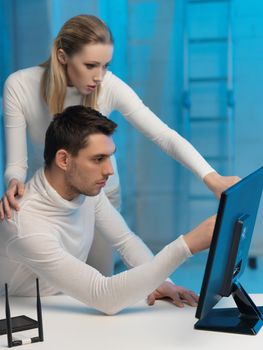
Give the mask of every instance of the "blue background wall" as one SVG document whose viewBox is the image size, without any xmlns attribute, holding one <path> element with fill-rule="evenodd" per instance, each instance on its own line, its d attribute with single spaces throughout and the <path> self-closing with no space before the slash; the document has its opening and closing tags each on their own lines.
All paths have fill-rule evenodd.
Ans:
<svg viewBox="0 0 263 350">
<path fill-rule="evenodd" d="M 123 0 L 108 1 L 104 0 L 89 1 L 45 0 L 0 0 L 0 30 L 1 34 L 0 49 L 1 54 L 0 67 L 0 96 L 2 91 L 3 82 L 12 71 L 40 63 L 48 57 L 52 40 L 65 20 L 79 13 L 90 13 L 102 17 L 111 28 L 115 39 L 115 49 L 114 60 L 110 69 L 131 85 L 150 108 L 163 120 L 172 127 L 189 136 L 183 127 L 182 95 L 183 91 L 183 30 L 185 22 L 184 12 L 187 1 L 179 0 L 153 1 Z M 196 178 L 188 172 L 184 172 L 180 166 L 126 123 L 118 113 L 114 113 L 112 117 L 119 123 L 119 130 L 116 136 L 118 148 L 118 161 L 122 185 L 123 205 L 123 213 L 134 230 L 138 233 L 156 250 L 172 239 L 216 210 L 217 203 Z M 263 125 L 261 100 L 263 75 L 263 25 L 263 4 L 261 0 L 248 1 L 232 0 L 233 40 L 233 61 L 235 113 L 233 140 L 235 148 L 234 167 L 236 174 L 244 176 L 262 164 L 262 137 Z M 206 134 L 200 129 L 197 137 L 192 140 L 196 147 L 205 153 L 203 146 L 205 137 L 205 148 L 214 147 L 214 141 L 218 139 L 217 148 L 221 152 L 220 133 L 211 130 Z M 184 194 L 189 190 L 185 180 L 187 176 L 187 181 L 197 193 L 210 197 L 210 205 L 203 205 L 198 201 L 189 205 Z M 203 24 L 209 25 L 209 21 L 202 21 L 202 16 L 192 17 L 192 26 L 198 28 Z M 1 141 L 0 156 L 0 176 L 2 177 L 4 165 L 3 143 Z M 257 234 L 259 251 L 263 251 L 259 233 Z M 189 220 L 187 225 L 182 219 L 185 214 Z M 200 62 L 205 62 L 200 56 Z M 0 191 L 3 191 L 2 181 Z"/>
</svg>

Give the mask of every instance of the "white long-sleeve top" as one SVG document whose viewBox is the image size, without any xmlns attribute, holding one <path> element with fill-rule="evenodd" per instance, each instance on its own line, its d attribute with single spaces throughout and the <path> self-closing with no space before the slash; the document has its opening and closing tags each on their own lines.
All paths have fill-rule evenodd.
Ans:
<svg viewBox="0 0 263 350">
<path fill-rule="evenodd" d="M 191 253 L 182 236 L 168 245 L 158 254 L 154 257 L 141 240 L 134 234 L 130 230 L 119 213 L 110 203 L 103 191 L 98 195 L 90 198 L 82 195 L 71 201 L 67 201 L 60 196 L 47 181 L 43 169 L 39 169 L 27 185 L 25 194 L 19 201 L 20 211 L 12 211 L 12 218 L 0 223 L 0 287 L 8 282 L 10 294 L 15 295 L 31 296 L 35 294 L 35 280 L 38 275 L 40 279 L 41 295 L 49 295 L 62 292 L 71 296 L 92 307 L 109 314 L 115 313 L 126 307 L 135 303 L 145 297 L 158 287 Z M 105 237 L 120 254 L 126 264 L 132 269 L 111 277 L 104 277 L 96 270 L 85 263 L 92 242 L 95 225 Z"/>
<path fill-rule="evenodd" d="M 44 139 L 46 130 L 51 120 L 47 106 L 40 93 L 40 84 L 44 69 L 38 66 L 17 71 L 9 76 L 4 86 L 4 114 L 6 137 L 7 164 L 5 178 L 7 184 L 14 177 L 24 182 L 27 174 L 29 179 L 38 168 L 42 166 L 43 156 Z M 147 108 L 131 88 L 112 73 L 107 72 L 101 85 L 101 90 L 98 101 L 98 108 L 103 115 L 108 116 L 114 110 L 118 111 L 135 127 L 147 137 L 158 145 L 166 152 L 191 170 L 201 178 L 214 170 L 210 166 L 191 144 L 164 123 L 152 112 Z M 81 104 L 82 97 L 75 87 L 68 87 L 64 107 L 72 105 Z M 118 174 L 115 168 L 115 174 L 109 180 L 104 192 L 109 193 L 117 187 L 119 183 Z"/>
</svg>

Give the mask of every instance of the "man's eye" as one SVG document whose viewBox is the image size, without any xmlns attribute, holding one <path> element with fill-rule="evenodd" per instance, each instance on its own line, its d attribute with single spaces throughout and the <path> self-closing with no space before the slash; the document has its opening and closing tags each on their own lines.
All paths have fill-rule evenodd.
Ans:
<svg viewBox="0 0 263 350">
<path fill-rule="evenodd" d="M 104 158 L 102 157 L 98 157 L 94 159 L 96 163 L 98 163 L 102 162 Z"/>
<path fill-rule="evenodd" d="M 102 67 L 106 70 L 109 68 L 110 64 L 111 63 L 108 63 L 106 64 Z"/>
</svg>

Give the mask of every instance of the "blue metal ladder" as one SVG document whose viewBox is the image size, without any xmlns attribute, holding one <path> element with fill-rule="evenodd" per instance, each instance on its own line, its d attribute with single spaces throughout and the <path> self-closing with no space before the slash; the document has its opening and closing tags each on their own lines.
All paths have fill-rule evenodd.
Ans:
<svg viewBox="0 0 263 350">
<path fill-rule="evenodd" d="M 231 0 L 186 0 L 184 11 L 184 69 L 181 132 L 200 152 L 209 163 L 221 174 L 232 174 L 234 170 L 235 142 L 234 131 L 233 64 L 233 45 Z M 188 172 L 182 170 L 180 176 L 182 189 L 180 199 L 181 212 L 180 217 L 180 230 L 188 229 L 215 211 L 217 207 L 217 202 L 213 195 L 207 191 L 203 185 Z"/>
</svg>

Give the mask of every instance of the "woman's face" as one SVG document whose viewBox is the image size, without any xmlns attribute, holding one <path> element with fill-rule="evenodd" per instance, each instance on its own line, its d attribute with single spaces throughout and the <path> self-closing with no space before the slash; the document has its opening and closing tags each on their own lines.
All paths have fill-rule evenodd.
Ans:
<svg viewBox="0 0 263 350">
<path fill-rule="evenodd" d="M 113 52 L 113 46 L 109 44 L 101 44 L 88 44 L 84 45 L 82 49 L 71 57 L 69 57 L 64 51 L 60 57 L 60 51 L 58 54 L 60 62 L 66 66 L 66 72 L 68 81 L 68 85 L 76 87 L 81 94 L 85 95 L 89 94 L 95 90 L 96 86 L 100 84 L 107 70 L 108 66 L 111 61 Z"/>
</svg>

